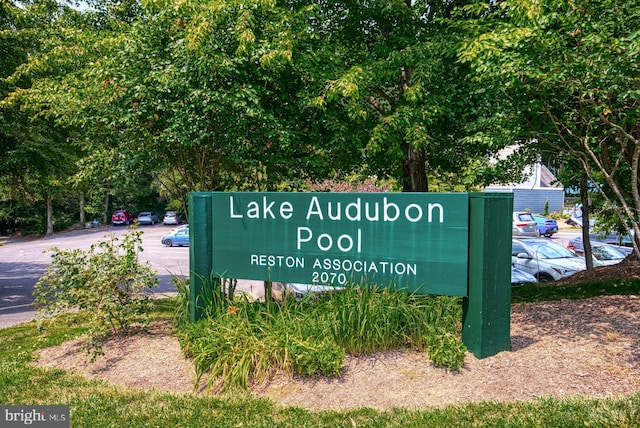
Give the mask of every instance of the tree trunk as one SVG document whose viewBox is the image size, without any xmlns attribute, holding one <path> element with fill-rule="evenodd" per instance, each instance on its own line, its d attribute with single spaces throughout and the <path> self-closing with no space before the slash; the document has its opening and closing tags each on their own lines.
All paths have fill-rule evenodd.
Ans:
<svg viewBox="0 0 640 428">
<path fill-rule="evenodd" d="M 411 144 L 404 142 L 403 144 L 406 149 L 406 156 L 403 162 L 403 192 L 428 192 L 428 181 L 426 171 L 426 154 L 424 148 L 416 148 Z"/>
<path fill-rule="evenodd" d="M 105 196 L 104 206 L 103 223 L 104 224 L 108 224 L 108 222 L 110 219 L 108 218 L 109 200 L 109 193 L 107 192 Z"/>
<path fill-rule="evenodd" d="M 403 139 L 402 145 L 405 149 L 406 153 L 403 163 L 403 192 L 428 192 L 428 182 L 426 170 L 426 152 L 424 147 L 417 147 Z M 405 65 L 402 69 L 400 80 L 400 90 L 402 94 L 410 87 L 413 69 Z"/>
<path fill-rule="evenodd" d="M 580 191 L 580 195 L 582 206 L 582 233 L 584 252 L 587 270 L 591 270 L 594 268 L 591 244 L 590 239 L 590 222 L 589 218 L 590 210 L 588 190 L 587 176 L 584 170 L 581 177 Z"/>
<path fill-rule="evenodd" d="M 85 197 L 84 192 L 81 192 L 80 196 L 79 205 L 80 223 L 83 227 L 84 226 L 86 222 L 85 209 Z"/>
<path fill-rule="evenodd" d="M 46 207 L 47 211 L 46 215 L 47 219 L 47 227 L 46 236 L 50 236 L 54 233 L 53 216 L 53 208 L 52 204 L 53 198 L 54 197 L 48 196 L 46 200 Z"/>
</svg>

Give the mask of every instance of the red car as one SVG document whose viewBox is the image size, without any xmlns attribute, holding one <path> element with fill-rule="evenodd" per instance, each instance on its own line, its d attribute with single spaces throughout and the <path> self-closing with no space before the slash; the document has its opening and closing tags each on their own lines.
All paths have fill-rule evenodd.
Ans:
<svg viewBox="0 0 640 428">
<path fill-rule="evenodd" d="M 112 215 L 112 225 L 128 225 L 136 219 L 136 216 L 131 212 L 127 210 L 116 210 Z"/>
</svg>

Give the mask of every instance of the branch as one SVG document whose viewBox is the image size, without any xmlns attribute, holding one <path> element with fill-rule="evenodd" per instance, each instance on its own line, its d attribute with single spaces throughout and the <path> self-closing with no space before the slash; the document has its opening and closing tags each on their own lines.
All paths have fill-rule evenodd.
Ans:
<svg viewBox="0 0 640 428">
<path fill-rule="evenodd" d="M 385 92 L 379 87 L 378 88 L 377 86 L 372 89 L 374 93 L 378 94 L 381 97 L 389 103 L 394 110 L 396 108 L 396 104 L 392 98 Z"/>
<path fill-rule="evenodd" d="M 377 100 L 374 96 L 370 96 L 367 100 L 370 105 L 377 111 L 382 114 L 384 113 L 383 108 L 381 104 L 378 99 Z"/>
<path fill-rule="evenodd" d="M 632 141 L 634 148 L 631 160 L 631 170 L 632 178 L 631 182 L 632 192 L 636 213 L 640 212 L 640 190 L 638 184 L 638 174 L 640 166 L 640 141 L 634 135 L 630 133 L 624 128 L 608 119 L 607 115 L 600 114 L 599 116 L 600 120 L 620 133 L 628 141 Z M 621 153 L 624 152 L 624 146 L 621 141 Z"/>
</svg>

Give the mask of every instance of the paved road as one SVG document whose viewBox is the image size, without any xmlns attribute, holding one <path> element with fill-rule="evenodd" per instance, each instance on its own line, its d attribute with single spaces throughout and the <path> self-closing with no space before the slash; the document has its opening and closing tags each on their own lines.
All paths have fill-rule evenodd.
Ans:
<svg viewBox="0 0 640 428">
<path fill-rule="evenodd" d="M 75 249 L 88 249 L 92 244 L 105 239 L 111 235 L 118 237 L 127 233 L 128 227 L 101 227 L 97 228 L 64 233 L 45 238 L 25 240 L 4 240 L 0 246 L 0 328 L 20 323 L 34 318 L 35 312 L 31 305 L 33 288 L 37 281 L 43 274 L 50 262 L 51 253 L 46 251 L 52 247 Z M 160 280 L 160 286 L 156 293 L 172 293 L 176 291 L 171 279 L 172 275 L 188 276 L 189 268 L 189 247 L 176 247 L 168 248 L 161 245 L 160 240 L 172 227 L 156 225 L 154 226 L 141 226 L 143 245 L 143 250 L 140 256 L 141 260 L 150 261 Z"/>
</svg>

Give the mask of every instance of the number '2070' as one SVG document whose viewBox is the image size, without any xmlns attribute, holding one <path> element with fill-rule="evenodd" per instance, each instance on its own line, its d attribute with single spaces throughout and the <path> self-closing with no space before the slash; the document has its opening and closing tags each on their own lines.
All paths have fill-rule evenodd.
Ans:
<svg viewBox="0 0 640 428">
<path fill-rule="evenodd" d="M 320 272 L 314 271 L 312 274 L 312 282 L 315 284 L 324 284 L 345 285 L 347 282 L 347 278 L 344 273 L 328 272 Z"/>
</svg>

